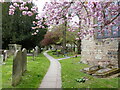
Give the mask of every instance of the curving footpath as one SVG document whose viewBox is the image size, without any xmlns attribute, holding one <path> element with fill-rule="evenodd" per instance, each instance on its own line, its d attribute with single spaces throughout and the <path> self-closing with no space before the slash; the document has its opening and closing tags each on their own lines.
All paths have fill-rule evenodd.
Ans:
<svg viewBox="0 0 120 90">
<path fill-rule="evenodd" d="M 47 54 L 47 50 L 45 53 L 44 51 L 44 55 L 50 60 L 50 66 L 46 74 L 43 79 L 41 84 L 39 88 L 61 88 L 61 82 L 62 84 L 61 79 L 61 66 L 59 62 L 57 61 L 59 60 L 54 59 L 54 58 Z"/>
</svg>

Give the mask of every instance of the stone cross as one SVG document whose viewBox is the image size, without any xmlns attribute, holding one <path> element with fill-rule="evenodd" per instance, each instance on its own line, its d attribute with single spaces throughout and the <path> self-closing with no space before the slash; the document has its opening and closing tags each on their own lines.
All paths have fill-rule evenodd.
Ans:
<svg viewBox="0 0 120 90">
<path fill-rule="evenodd" d="M 27 69 L 27 51 L 24 47 L 22 51 L 22 73 L 24 73 Z"/>
<path fill-rule="evenodd" d="M 12 86 L 15 86 L 20 82 L 22 74 L 22 52 L 20 50 L 16 50 L 13 60 L 13 65 L 12 78 Z"/>
</svg>

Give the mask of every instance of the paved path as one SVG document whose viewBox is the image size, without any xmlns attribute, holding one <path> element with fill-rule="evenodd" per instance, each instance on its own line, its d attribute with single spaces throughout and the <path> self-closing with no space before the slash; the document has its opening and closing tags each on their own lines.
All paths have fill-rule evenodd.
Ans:
<svg viewBox="0 0 120 90">
<path fill-rule="evenodd" d="M 43 79 L 41 84 L 39 88 L 61 88 L 61 82 L 62 84 L 61 79 L 61 66 L 59 62 L 57 62 L 59 61 L 55 59 L 49 55 L 45 52 L 44 51 L 44 55 L 50 60 L 50 66 L 47 73 L 46 74 Z"/>
</svg>

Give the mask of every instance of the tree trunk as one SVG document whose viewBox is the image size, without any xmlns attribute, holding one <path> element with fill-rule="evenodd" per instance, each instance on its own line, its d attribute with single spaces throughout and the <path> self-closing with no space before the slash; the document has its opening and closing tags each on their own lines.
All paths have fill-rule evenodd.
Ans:
<svg viewBox="0 0 120 90">
<path fill-rule="evenodd" d="M 75 45 L 74 43 L 73 50 L 75 53 Z"/>
<path fill-rule="evenodd" d="M 77 54 L 81 54 L 81 40 L 78 40 L 77 45 Z"/>
<path fill-rule="evenodd" d="M 65 27 L 63 33 L 63 54 L 67 53 L 66 52 L 66 31 L 67 27 L 66 29 L 67 25 L 67 22 L 65 20 Z"/>
</svg>

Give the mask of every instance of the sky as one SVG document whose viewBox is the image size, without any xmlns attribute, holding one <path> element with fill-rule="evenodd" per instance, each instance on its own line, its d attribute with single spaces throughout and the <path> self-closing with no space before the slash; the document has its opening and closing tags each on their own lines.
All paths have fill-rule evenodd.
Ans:
<svg viewBox="0 0 120 90">
<path fill-rule="evenodd" d="M 50 2 L 50 0 L 36 0 L 32 1 L 35 2 L 35 3 L 38 7 L 39 13 L 41 13 L 44 6 L 46 2 Z"/>
</svg>

